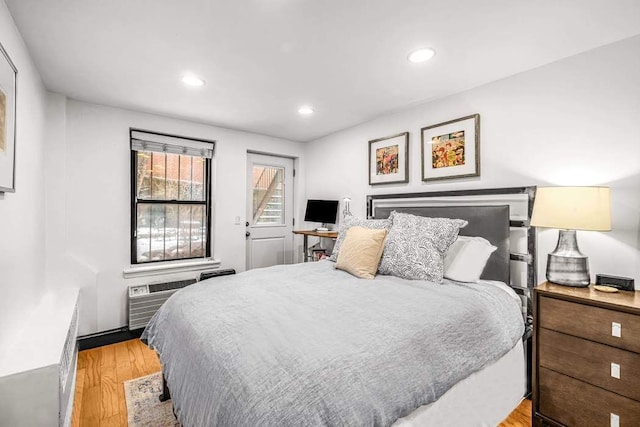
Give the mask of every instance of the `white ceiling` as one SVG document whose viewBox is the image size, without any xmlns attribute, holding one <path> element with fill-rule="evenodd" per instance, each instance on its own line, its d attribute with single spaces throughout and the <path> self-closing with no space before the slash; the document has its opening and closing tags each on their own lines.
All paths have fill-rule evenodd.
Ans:
<svg viewBox="0 0 640 427">
<path fill-rule="evenodd" d="M 5 0 L 48 89 L 79 100 L 171 116 L 300 141 L 308 141 L 418 103 L 440 98 L 609 43 L 640 34 L 640 0 L 630 0 L 232 0 Z M 437 53 L 431 61 L 417 65 L 405 60 L 410 51 L 421 46 L 433 47 Z M 188 70 L 204 78 L 208 83 L 200 89 L 185 88 L 179 79 Z M 310 116 L 299 116 L 296 109 L 303 104 L 312 105 L 317 112 Z"/>
</svg>

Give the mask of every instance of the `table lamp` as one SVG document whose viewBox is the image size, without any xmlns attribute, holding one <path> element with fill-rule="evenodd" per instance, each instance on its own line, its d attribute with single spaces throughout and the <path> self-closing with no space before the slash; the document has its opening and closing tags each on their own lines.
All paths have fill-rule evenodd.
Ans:
<svg viewBox="0 0 640 427">
<path fill-rule="evenodd" d="M 606 187 L 543 187 L 537 189 L 535 199 L 531 221 L 531 226 L 560 229 L 557 246 L 548 256 L 546 275 L 548 281 L 562 285 L 578 287 L 587 287 L 590 282 L 590 276 L 588 262 L 588 257 L 581 253 L 577 245 L 576 230 L 605 231 L 611 230 L 610 198 L 610 189 Z"/>
</svg>

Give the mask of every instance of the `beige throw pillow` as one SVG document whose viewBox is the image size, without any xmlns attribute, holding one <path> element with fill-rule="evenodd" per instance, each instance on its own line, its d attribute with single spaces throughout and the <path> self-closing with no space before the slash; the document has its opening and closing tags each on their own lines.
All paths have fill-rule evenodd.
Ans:
<svg viewBox="0 0 640 427">
<path fill-rule="evenodd" d="M 346 230 L 346 234 L 337 257 L 336 268 L 343 270 L 359 278 L 374 279 L 382 254 L 387 233 L 387 229 L 371 229 L 358 226 L 354 226 Z"/>
<path fill-rule="evenodd" d="M 358 226 L 370 229 L 386 229 L 387 231 L 392 227 L 393 212 L 388 219 L 363 219 L 350 214 L 346 214 L 341 222 L 340 227 L 339 234 L 334 246 L 332 253 L 329 259 L 331 261 L 336 262 L 342 243 L 346 235 L 346 230 L 354 226 Z"/>
</svg>

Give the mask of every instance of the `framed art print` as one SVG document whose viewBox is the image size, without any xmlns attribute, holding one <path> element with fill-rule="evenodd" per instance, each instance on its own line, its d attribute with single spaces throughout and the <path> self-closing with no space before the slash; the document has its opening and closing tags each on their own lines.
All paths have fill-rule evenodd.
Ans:
<svg viewBox="0 0 640 427">
<path fill-rule="evenodd" d="M 428 181 L 480 176 L 480 118 L 479 113 L 469 116 L 422 128 L 421 132 L 422 154 L 422 181 Z"/>
<path fill-rule="evenodd" d="M 369 185 L 387 184 L 396 183 L 407 183 L 409 178 L 408 171 L 408 153 L 409 133 L 406 132 L 369 141 Z"/>
<path fill-rule="evenodd" d="M 15 192 L 15 157 L 16 113 L 16 82 L 17 70 L 1 44 L 0 45 L 0 192 Z"/>
</svg>

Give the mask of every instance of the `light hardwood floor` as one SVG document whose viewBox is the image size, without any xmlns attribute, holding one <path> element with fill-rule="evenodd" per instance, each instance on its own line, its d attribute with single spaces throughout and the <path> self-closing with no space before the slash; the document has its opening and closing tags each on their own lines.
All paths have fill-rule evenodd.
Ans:
<svg viewBox="0 0 640 427">
<path fill-rule="evenodd" d="M 76 389 L 72 427 L 127 426 L 127 414 L 124 393 L 124 382 L 131 379 L 147 375 L 161 370 L 161 366 L 155 352 L 151 350 L 137 339 L 79 352 L 78 365 Z M 499 427 L 531 427 L 531 400 L 524 400 Z"/>
<path fill-rule="evenodd" d="M 79 352 L 76 389 L 72 427 L 127 426 L 127 415 L 123 383 L 128 380 L 160 371 L 161 367 L 157 355 L 138 339 L 137 339 Z"/>
</svg>

